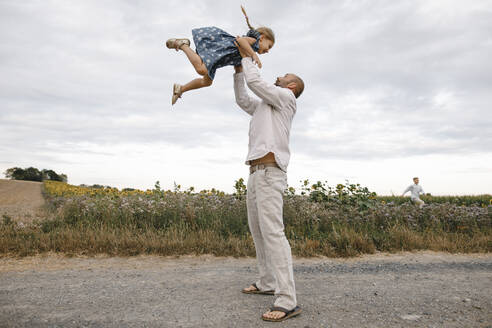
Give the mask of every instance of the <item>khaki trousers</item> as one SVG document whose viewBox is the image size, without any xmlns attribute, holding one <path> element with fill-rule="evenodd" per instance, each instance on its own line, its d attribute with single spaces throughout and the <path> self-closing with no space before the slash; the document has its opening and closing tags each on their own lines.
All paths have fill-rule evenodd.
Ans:
<svg viewBox="0 0 492 328">
<path fill-rule="evenodd" d="M 274 305 L 291 310 L 297 305 L 292 262 L 291 249 L 284 232 L 283 215 L 283 193 L 287 186 L 287 174 L 276 167 L 267 167 L 263 170 L 258 170 L 249 176 L 247 187 L 247 207 L 249 228 L 255 244 L 259 273 L 260 277 L 256 284 L 260 290 L 275 290 L 276 299 Z"/>
<path fill-rule="evenodd" d="M 425 205 L 425 202 L 419 198 L 411 198 L 411 199 L 413 202 L 414 203 L 420 206 L 418 207 L 421 208 Z"/>
</svg>

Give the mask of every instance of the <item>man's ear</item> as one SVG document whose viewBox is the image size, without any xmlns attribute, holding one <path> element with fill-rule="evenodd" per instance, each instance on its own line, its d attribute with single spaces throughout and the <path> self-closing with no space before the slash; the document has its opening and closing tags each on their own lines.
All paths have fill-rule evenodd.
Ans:
<svg viewBox="0 0 492 328">
<path fill-rule="evenodd" d="M 298 85 L 294 82 L 289 82 L 291 83 L 288 83 L 286 87 L 289 89 L 295 94 L 297 86 Z"/>
</svg>

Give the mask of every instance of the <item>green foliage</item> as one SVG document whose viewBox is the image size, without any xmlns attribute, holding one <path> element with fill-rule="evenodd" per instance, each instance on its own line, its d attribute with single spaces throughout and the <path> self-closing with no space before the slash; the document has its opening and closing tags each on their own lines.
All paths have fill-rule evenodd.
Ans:
<svg viewBox="0 0 492 328">
<path fill-rule="evenodd" d="M 205 190 L 195 193 L 192 187 L 183 192 L 178 184 L 173 190 L 162 191 L 157 181 L 154 190 L 140 194 L 115 195 L 102 193 L 97 196 L 81 195 L 66 197 L 51 196 L 48 200 L 53 218 L 22 228 L 7 216 L 0 225 L 0 254 L 26 255 L 49 251 L 89 254 L 103 253 L 123 255 L 152 254 L 170 255 L 211 253 L 217 255 L 254 256 L 254 246 L 249 233 L 245 197 L 226 194 L 215 189 Z M 421 209 L 408 202 L 400 204 L 382 202 L 374 199 L 375 194 L 356 184 L 340 184 L 333 188 L 319 182 L 313 185 L 306 180 L 302 191 L 305 195 L 296 195 L 294 189 L 290 188 L 285 191 L 283 214 L 286 235 L 290 242 L 294 254 L 302 256 L 351 256 L 378 251 L 393 251 L 427 249 L 457 252 L 492 252 L 492 205 L 485 207 L 472 205 L 464 206 L 447 203 L 432 203 Z M 245 192 L 244 183 L 238 179 L 237 184 L 239 192 Z"/>
<path fill-rule="evenodd" d="M 41 170 L 33 167 L 29 167 L 24 169 L 17 167 L 7 169 L 4 173 L 5 177 L 9 179 L 16 180 L 38 181 L 40 182 L 45 180 L 49 180 L 65 182 L 67 181 L 67 176 L 64 174 L 58 174 L 54 171 L 45 169 Z"/>
<path fill-rule="evenodd" d="M 64 193 L 48 193 L 48 208 L 51 212 L 51 218 L 26 226 L 20 224 L 5 215 L 0 222 L 0 254 L 14 254 L 22 256 L 51 251 L 78 254 L 90 254 L 105 253 L 115 255 L 155 254 L 170 255 L 211 253 L 217 255 L 254 256 L 254 245 L 249 232 L 246 205 L 246 187 L 243 179 L 237 179 L 234 186 L 235 194 L 227 194 L 214 188 L 197 192 L 191 187 L 185 190 L 175 183 L 174 190 L 162 190 L 158 180 L 155 184 L 154 189 L 137 193 L 125 193 L 110 188 L 93 189 L 63 197 Z M 490 195 L 450 197 L 425 196 L 426 206 L 420 209 L 403 197 L 380 197 L 358 184 L 339 184 L 333 187 L 321 182 L 311 184 L 305 179 L 299 196 L 291 186 L 284 191 L 283 217 L 285 226 L 285 234 L 290 241 L 293 253 L 300 256 L 352 256 L 379 251 L 394 251 L 428 249 L 438 251 L 463 252 L 492 252 L 492 207 Z M 45 185 L 59 186 L 65 188 L 66 184 L 46 181 Z"/>
<path fill-rule="evenodd" d="M 41 231 L 45 233 L 49 233 L 54 231 L 58 228 L 62 227 L 63 225 L 63 224 L 60 219 L 55 219 L 53 220 L 46 220 L 42 221 L 40 225 Z"/>
<path fill-rule="evenodd" d="M 110 186 L 106 186 L 98 184 L 94 184 L 92 185 L 82 185 L 80 186 L 91 188 L 98 189 L 111 188 Z"/>
<path fill-rule="evenodd" d="M 237 180 L 236 179 L 234 186 L 235 191 L 233 194 L 234 197 L 236 197 L 236 199 L 242 199 L 245 195 L 246 197 L 247 189 L 247 188 L 245 184 L 244 185 L 244 180 L 245 179 L 241 178 Z"/>
<path fill-rule="evenodd" d="M 51 170 L 48 170 L 44 169 L 41 171 L 42 175 L 42 180 L 50 180 L 55 181 L 66 182 L 67 180 L 67 179 L 66 175 L 62 174 L 58 175 L 55 171 Z"/>
<path fill-rule="evenodd" d="M 375 203 L 376 193 L 372 192 L 371 193 L 367 187 L 361 187 L 360 184 L 350 184 L 347 180 L 346 184 L 339 184 L 334 188 L 330 186 L 325 182 L 318 181 L 318 182 L 309 186 L 309 180 L 301 181 L 303 182 L 301 195 L 307 195 L 310 201 L 318 203 L 322 203 L 328 206 L 336 206 L 341 205 L 356 206 L 359 210 L 363 211 L 373 207 Z"/>
<path fill-rule="evenodd" d="M 5 177 L 10 179 L 17 180 L 41 181 L 42 181 L 43 175 L 42 177 L 42 172 L 37 169 L 33 167 L 31 167 L 24 169 L 17 167 L 13 167 L 15 168 L 11 168 L 7 169 L 5 173 Z"/>
<path fill-rule="evenodd" d="M 432 196 L 431 194 L 427 194 L 420 197 L 426 204 L 452 204 L 462 206 L 478 206 L 485 207 L 492 204 L 492 195 L 488 194 L 469 196 L 470 195 L 460 196 Z M 376 198 L 379 202 L 397 204 L 403 204 L 411 202 L 410 197 L 396 196 L 377 196 Z"/>
<path fill-rule="evenodd" d="M 295 196 L 296 194 L 296 189 L 290 186 L 284 191 L 284 196 L 287 197 L 291 198 Z"/>
<path fill-rule="evenodd" d="M 3 222 L 2 220 L 3 225 L 8 226 L 13 224 L 14 222 L 11 217 L 5 214 L 2 215 L 3 220 Z"/>
</svg>

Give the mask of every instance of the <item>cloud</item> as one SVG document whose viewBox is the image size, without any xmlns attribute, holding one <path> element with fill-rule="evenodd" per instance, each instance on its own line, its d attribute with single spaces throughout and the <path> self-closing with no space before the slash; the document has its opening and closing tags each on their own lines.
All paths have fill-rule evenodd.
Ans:
<svg viewBox="0 0 492 328">
<path fill-rule="evenodd" d="M 174 107 L 170 106 L 172 83 L 190 81 L 196 74 L 183 53 L 167 50 L 163 44 L 168 37 L 190 37 L 193 27 L 216 25 L 233 34 L 245 34 L 247 27 L 237 1 L 200 2 L 158 1 L 135 2 L 131 1 L 46 1 L 42 2 L 0 2 L 0 124 L 0 156 L 2 163 L 29 162 L 41 163 L 46 167 L 62 161 L 68 165 L 96 156 L 112 156 L 114 149 L 149 147 L 181 150 L 211 163 L 220 159 L 207 157 L 210 152 L 220 149 L 225 161 L 238 158 L 237 149 L 246 149 L 249 117 L 235 106 L 232 85 L 232 67 L 220 69 L 212 87 L 187 93 Z M 252 24 L 269 26 L 275 31 L 277 41 L 270 54 L 262 56 L 264 79 L 273 82 L 277 76 L 292 72 L 301 76 L 306 84 L 293 124 L 291 136 L 292 153 L 314 161 L 335 159 L 359 161 L 399 158 L 437 154 L 457 156 L 468 154 L 490 154 L 492 141 L 490 106 L 492 99 L 489 89 L 492 84 L 492 40 L 488 32 L 492 29 L 492 4 L 488 1 L 468 3 L 457 1 L 370 1 L 354 2 L 320 1 L 287 2 L 275 1 L 251 1 L 245 4 Z"/>
</svg>

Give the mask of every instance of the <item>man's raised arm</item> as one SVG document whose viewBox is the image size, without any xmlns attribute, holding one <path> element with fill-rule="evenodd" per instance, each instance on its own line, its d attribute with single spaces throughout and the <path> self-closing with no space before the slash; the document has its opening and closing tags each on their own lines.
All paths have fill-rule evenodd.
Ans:
<svg viewBox="0 0 492 328">
<path fill-rule="evenodd" d="M 252 58 L 248 57 L 243 57 L 242 61 L 241 61 L 247 85 L 256 95 L 262 99 L 267 103 L 273 106 L 278 109 L 282 107 L 282 103 L 285 103 L 285 100 L 282 102 L 281 98 L 287 97 L 286 96 L 285 90 L 263 80 L 260 75 L 259 70 L 253 63 Z"/>
<path fill-rule="evenodd" d="M 241 108 L 252 116 L 259 102 L 259 100 L 251 98 L 248 94 L 245 85 L 244 78 L 244 74 L 242 70 L 242 66 L 235 66 L 234 83 L 234 90 L 235 94 L 236 102 L 239 106 Z"/>
</svg>

